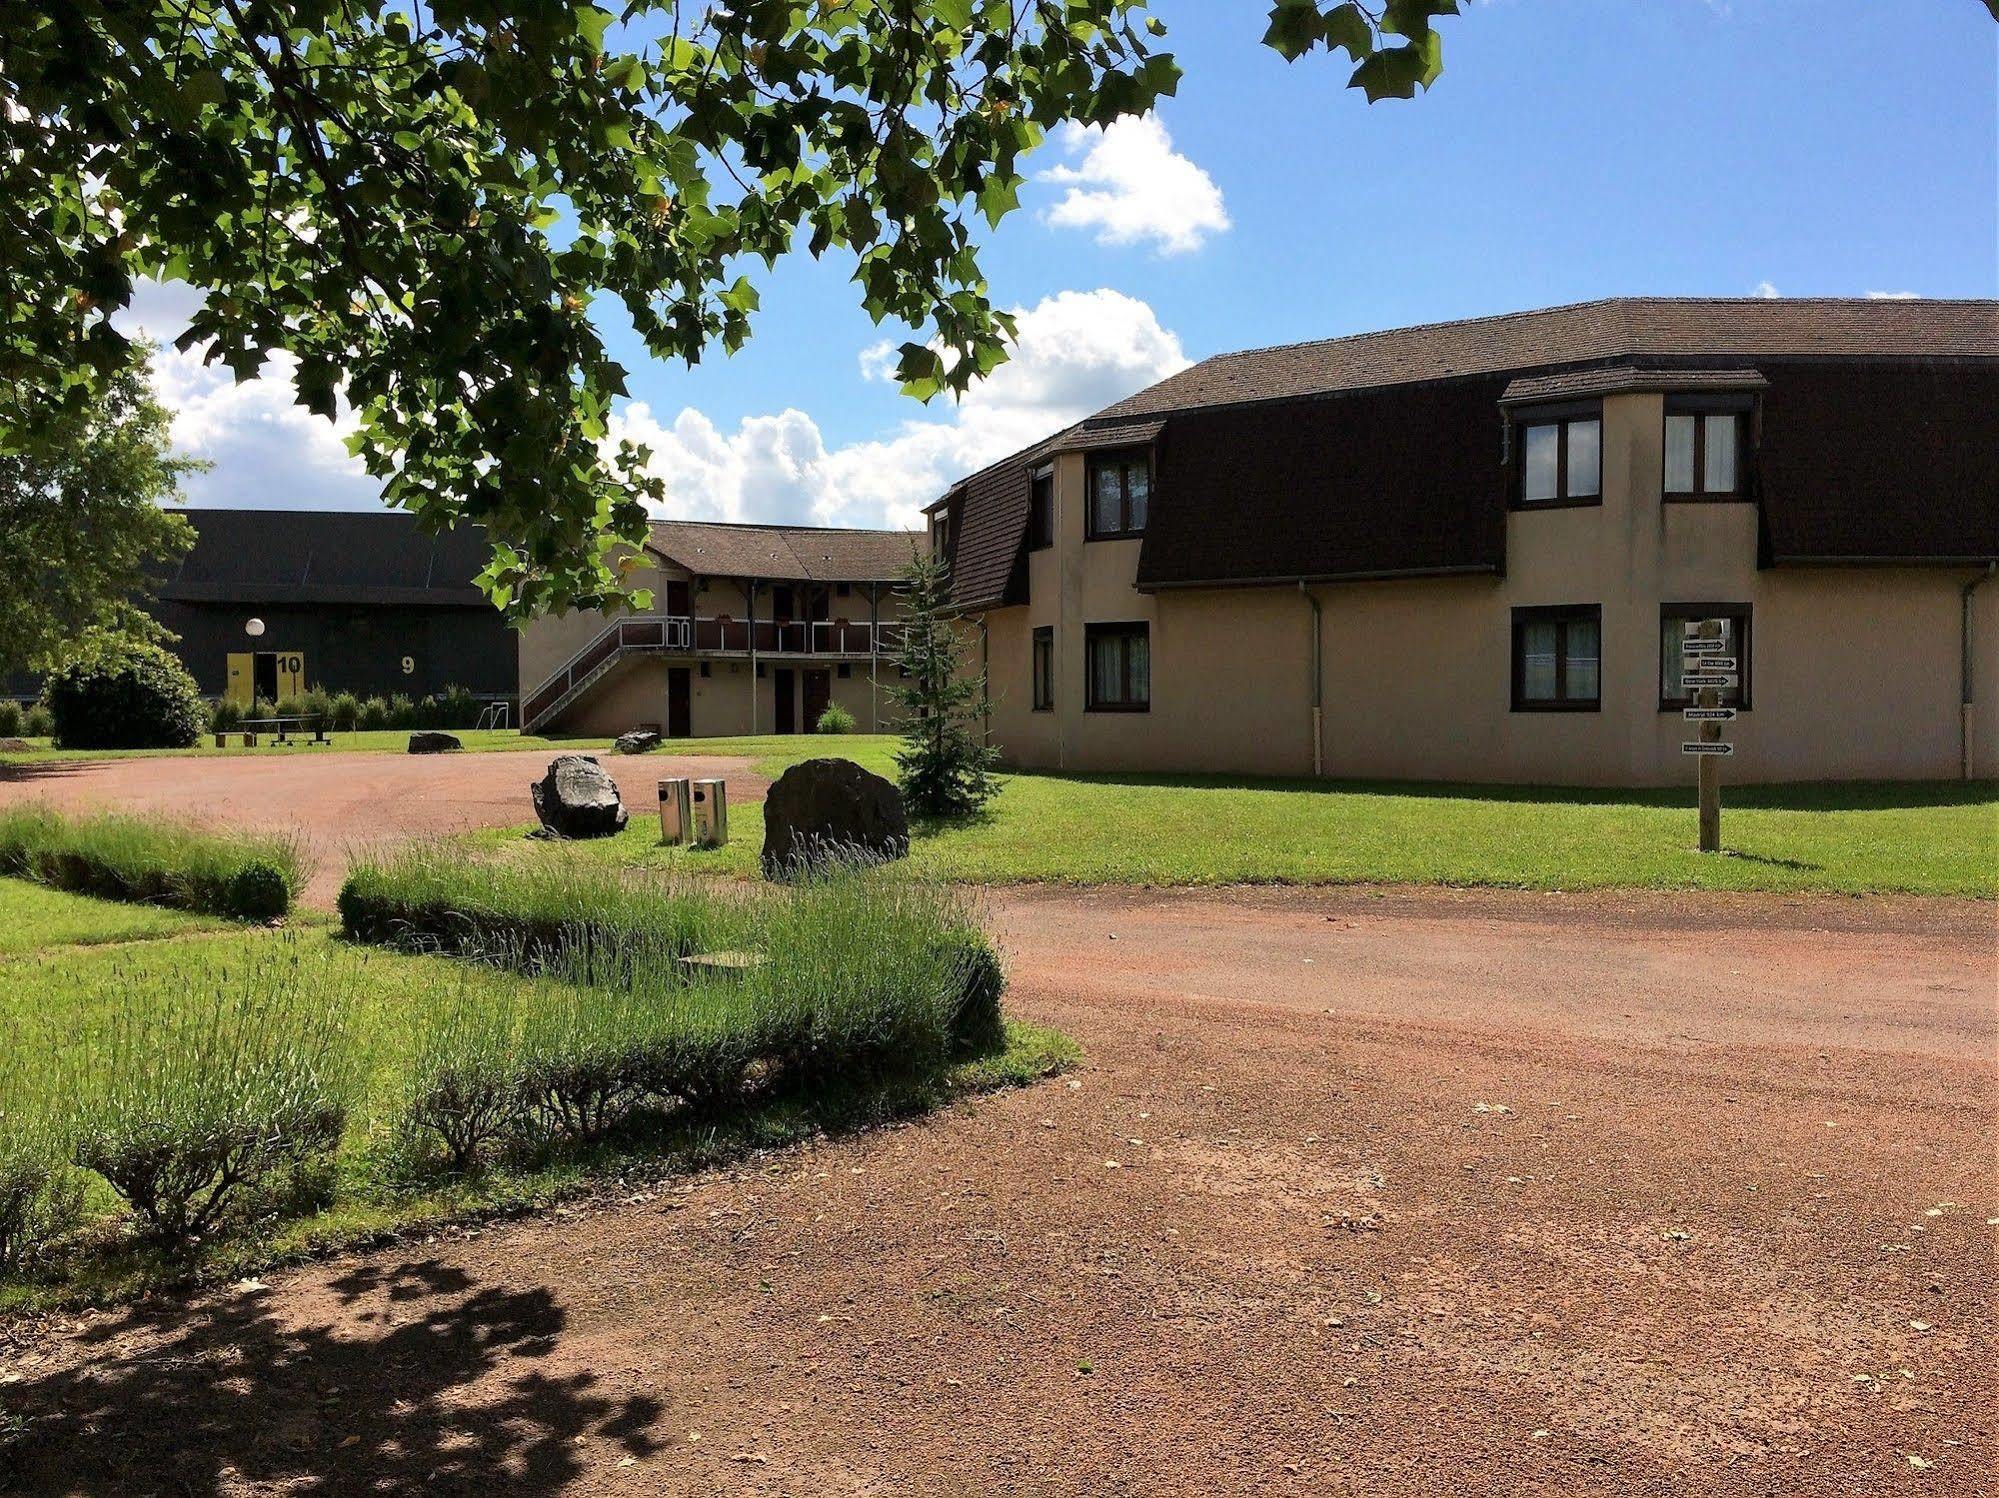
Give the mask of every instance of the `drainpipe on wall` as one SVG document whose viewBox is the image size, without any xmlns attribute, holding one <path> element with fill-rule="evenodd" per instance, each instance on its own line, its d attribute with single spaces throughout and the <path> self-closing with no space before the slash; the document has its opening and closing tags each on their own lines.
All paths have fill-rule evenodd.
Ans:
<svg viewBox="0 0 1999 1498">
<path fill-rule="evenodd" d="M 1999 572 L 1999 564 L 1988 564 L 1987 570 L 1964 584 L 1961 593 L 1961 778 L 1968 780 L 1973 776 L 1974 665 L 1973 656 L 1972 599 L 1976 590 Z"/>
<path fill-rule="evenodd" d="M 1310 725 L 1312 752 L 1312 773 L 1315 778 L 1323 775 L 1323 721 L 1321 652 L 1322 648 L 1322 613 L 1320 603 L 1302 579 L 1298 585 L 1300 593 L 1310 606 L 1312 619 L 1310 702 Z"/>
<path fill-rule="evenodd" d="M 988 748 L 991 744 L 991 703 L 989 666 L 990 660 L 989 637 L 989 617 L 982 613 L 979 617 L 981 660 L 981 704 L 983 729 L 982 736 L 983 742 Z"/>
</svg>

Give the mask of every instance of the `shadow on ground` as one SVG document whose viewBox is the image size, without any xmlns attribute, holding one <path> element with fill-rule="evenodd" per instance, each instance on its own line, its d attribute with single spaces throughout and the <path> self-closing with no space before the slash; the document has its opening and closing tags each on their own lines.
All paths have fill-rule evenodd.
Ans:
<svg viewBox="0 0 1999 1498">
<path fill-rule="evenodd" d="M 0 1390 L 19 1438 L 0 1452 L 0 1491 L 105 1495 L 156 1492 L 207 1495 L 254 1485 L 313 1492 L 553 1490 L 581 1472 L 584 1437 L 609 1443 L 637 1458 L 656 1449 L 649 1433 L 664 1408 L 649 1396 L 610 1397 L 587 1371 L 560 1376 L 534 1369 L 565 1328 L 566 1314 L 547 1290 L 507 1291 L 479 1285 L 459 1269 L 429 1261 L 401 1266 L 361 1265 L 330 1284 L 348 1327 L 282 1325 L 259 1293 L 211 1306 L 140 1308 L 101 1325 L 86 1339 L 104 1354 Z M 474 1388 L 501 1361 L 523 1361 L 531 1370 Z"/>
</svg>

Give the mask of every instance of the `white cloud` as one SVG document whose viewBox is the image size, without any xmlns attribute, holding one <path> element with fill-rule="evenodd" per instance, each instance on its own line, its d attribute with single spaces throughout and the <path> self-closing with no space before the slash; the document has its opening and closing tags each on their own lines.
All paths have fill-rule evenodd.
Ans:
<svg viewBox="0 0 1999 1498">
<path fill-rule="evenodd" d="M 1148 304 L 1110 289 L 1063 292 L 1021 311 L 1012 359 L 970 391 L 945 419 L 912 418 L 874 440 L 829 447 L 812 416 L 796 409 L 745 418 L 727 432 L 692 407 L 665 422 L 644 403 L 634 403 L 613 416 L 611 439 L 629 438 L 653 448 L 653 469 L 665 481 L 669 498 L 664 511 L 680 518 L 786 523 L 915 526 L 922 508 L 955 480 L 1189 364 L 1176 335 L 1162 327 Z M 878 343 L 859 356 L 864 378 L 893 380 L 893 347 Z"/>
<path fill-rule="evenodd" d="M 1766 279 L 1759 282 L 1754 291 L 1755 296 L 1766 299 L 1775 299 L 1780 298 L 1782 294 L 1772 282 Z"/>
<path fill-rule="evenodd" d="M 1915 291 L 1907 290 L 1888 291 L 1880 290 L 1870 290 L 1865 293 L 1866 298 L 1872 300 L 1909 300 L 1918 299 L 1921 294 Z"/>
<path fill-rule="evenodd" d="M 259 377 L 239 383 L 225 365 L 204 363 L 201 349 L 182 352 L 171 346 L 203 299 L 201 293 L 183 283 L 139 282 L 129 306 L 114 319 L 127 334 L 142 333 L 160 345 L 153 364 L 156 394 L 172 413 L 175 446 L 214 465 L 208 472 L 183 479 L 182 491 L 193 504 L 286 509 L 367 509 L 381 506 L 379 486 L 343 445 L 356 424 L 343 406 L 335 423 L 297 406 L 290 373 L 296 362 L 287 355 L 273 356 Z"/>
<path fill-rule="evenodd" d="M 1055 133 L 1054 148 L 1080 163 L 1052 167 L 1037 178 L 1069 189 L 1043 216 L 1050 225 L 1094 231 L 1099 244 L 1124 245 L 1152 242 L 1162 254 L 1189 253 L 1231 226 L 1221 192 L 1207 172 L 1189 158 L 1174 151 L 1169 133 L 1155 114 L 1119 119 L 1106 128 L 1065 124 Z"/>
</svg>

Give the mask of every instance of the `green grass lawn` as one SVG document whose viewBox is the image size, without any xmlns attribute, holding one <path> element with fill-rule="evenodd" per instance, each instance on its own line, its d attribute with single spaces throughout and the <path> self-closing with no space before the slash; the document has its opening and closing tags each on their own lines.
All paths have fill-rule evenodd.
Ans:
<svg viewBox="0 0 1999 1498">
<path fill-rule="evenodd" d="M 29 953 L 48 947 L 74 947 L 141 940 L 212 930 L 226 923 L 218 920 L 145 905 L 118 903 L 57 891 L 20 879 L 0 878 L 0 957 Z"/>
<path fill-rule="evenodd" d="M 55 750 L 48 739 L 28 739 L 29 750 L 0 753 L 0 763 L 152 757 L 213 757 L 278 754 L 304 757 L 330 750 L 406 753 L 411 729 L 331 733 L 331 745 L 313 746 L 308 735 L 287 745 L 278 745 L 263 733 L 256 748 L 241 748 L 239 734 L 232 734 L 228 748 L 216 749 L 212 734 L 204 734 L 200 743 L 187 749 L 108 750 Z M 612 741 L 608 737 L 567 739 L 522 734 L 514 730 L 452 730 L 468 752 L 546 749 L 558 752 L 593 752 L 609 748 Z"/>
<path fill-rule="evenodd" d="M 16 1094 L 62 1104 L 32 1077 L 69 1075 L 53 1058 L 92 1053 L 75 1049 L 111 1011 L 216 991 L 257 971 L 260 957 L 322 968 L 319 992 L 340 994 L 358 1082 L 329 1201 L 246 1234 L 216 1238 L 179 1257 L 128 1240 L 119 1226 L 117 1198 L 100 1178 L 90 1177 L 85 1201 L 93 1222 L 81 1239 L 22 1277 L 0 1277 L 0 1311 L 115 1301 L 155 1287 L 228 1278 L 385 1232 L 453 1218 L 530 1210 L 596 1188 L 608 1176 L 653 1178 L 938 1106 L 983 1091 L 1037 1080 L 1074 1063 L 1076 1048 L 1053 1030 L 1009 1024 L 1006 1050 L 926 1076 L 854 1089 L 831 1083 L 806 1093 L 780 1092 L 746 1108 L 650 1129 L 588 1150 L 570 1150 L 533 1165 L 496 1165 L 477 1177 L 406 1182 L 388 1165 L 390 1133 L 419 1043 L 441 1006 L 562 998 L 561 985 L 451 958 L 408 955 L 347 943 L 326 925 L 251 928 L 66 894 L 0 877 L 0 1037 L 27 1089 Z"/>
<path fill-rule="evenodd" d="M 1692 790 L 1624 791 L 1163 776 L 1020 774 L 1003 775 L 1001 793 L 984 818 L 968 825 L 919 829 L 908 868 L 955 881 L 1202 885 L 1232 883 L 1402 883 L 1566 889 L 1627 887 L 1992 896 L 1999 893 L 1999 782 L 1886 783 L 1740 787 L 1724 790 L 1723 855 L 1699 855 Z M 600 857 L 642 867 L 682 867 L 739 875 L 754 872 L 763 832 L 760 806 L 731 806 L 731 845 L 707 852 L 661 848 L 656 818 L 638 814 L 620 837 L 584 846 Z M 839 754 L 892 777 L 894 740 L 884 735 L 701 741 L 705 752 L 745 755 L 767 776 L 814 754 Z M 517 830 L 473 835 L 486 848 L 516 848 Z"/>
</svg>

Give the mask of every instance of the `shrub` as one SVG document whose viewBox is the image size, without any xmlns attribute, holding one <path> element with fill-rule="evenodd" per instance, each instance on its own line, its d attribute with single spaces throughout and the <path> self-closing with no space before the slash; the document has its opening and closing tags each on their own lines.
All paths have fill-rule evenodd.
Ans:
<svg viewBox="0 0 1999 1498">
<path fill-rule="evenodd" d="M 306 699 L 299 695 L 281 696 L 272 706 L 269 716 L 288 717 L 300 717 L 306 713 Z"/>
<path fill-rule="evenodd" d="M 73 1055 L 74 1160 L 105 1179 L 153 1235 L 175 1244 L 199 1238 L 280 1188 L 286 1176 L 309 1171 L 337 1146 L 345 1129 L 349 1077 L 344 1036 L 344 1002 L 323 958 L 307 959 L 287 940 L 250 954 L 243 967 L 204 987 L 192 965 L 183 992 L 159 991 L 149 1004 L 110 1006 Z"/>
<path fill-rule="evenodd" d="M 359 727 L 362 710 L 361 701 L 352 692 L 342 692 L 332 696 L 328 701 L 327 710 L 328 726 L 336 731 L 351 732 Z"/>
<path fill-rule="evenodd" d="M 303 715 L 324 721 L 330 717 L 332 697 L 322 686 L 312 686 L 300 697 L 299 706 Z"/>
<path fill-rule="evenodd" d="M 55 730 L 54 717 L 45 704 L 37 703 L 28 708 L 24 715 L 22 724 L 25 736 L 31 738 L 53 738 Z"/>
<path fill-rule="evenodd" d="M 856 731 L 857 721 L 849 710 L 837 703 L 830 703 L 823 711 L 814 727 L 815 732 L 822 734 L 850 734 Z"/>
<path fill-rule="evenodd" d="M 447 685 L 437 698 L 438 726 L 445 728 L 470 728 L 476 725 L 482 706 L 480 699 L 467 688 L 453 684 Z"/>
<path fill-rule="evenodd" d="M 0 1062 L 0 1271 L 12 1270 L 82 1220 L 82 1184 L 65 1158 L 65 1143 L 48 1119 L 46 1089 L 30 1085 L 43 1079 L 29 1076 L 29 1059 L 35 1050 L 9 1035 Z"/>
<path fill-rule="evenodd" d="M 451 1015 L 423 1046 L 402 1116 L 402 1132 L 465 1171 L 503 1137 L 537 1146 L 598 1141 L 638 1111 L 675 1106 L 706 1108 L 734 1101 L 753 1077 L 781 1076 L 806 1085 L 928 1070 L 1003 1041 L 1001 964 L 960 899 L 946 890 L 838 870 L 755 895 L 697 884 L 648 886 L 568 856 L 540 865 L 471 866 L 446 850 L 415 848 L 355 868 L 340 896 L 343 925 L 354 938 L 439 949 L 547 979 L 520 1010 L 482 1009 Z M 751 949 L 761 960 L 734 972 L 689 974 L 684 959 L 692 950 Z"/>
<path fill-rule="evenodd" d="M 395 694 L 388 700 L 387 711 L 389 721 L 387 726 L 399 730 L 414 729 L 423 726 L 419 720 L 419 713 L 415 704 L 407 695 Z"/>
<path fill-rule="evenodd" d="M 0 812 L 0 873 L 26 877 L 60 889 L 107 898 L 151 903 L 245 919 L 271 919 L 285 914 L 304 882 L 304 868 L 295 844 L 284 837 L 233 834 L 225 839 L 166 819 L 120 814 L 67 816 L 44 806 L 28 805 Z"/>
<path fill-rule="evenodd" d="M 217 700 L 209 707 L 210 731 L 221 733 L 231 731 L 239 726 L 245 716 L 243 706 L 236 700 L 224 697 Z"/>
<path fill-rule="evenodd" d="M 177 658 L 161 647 L 147 643 L 107 637 L 90 637 L 46 679 L 43 696 L 52 718 L 56 743 L 65 748 L 99 749 L 188 747 L 197 742 L 207 717 L 195 682 Z"/>
<path fill-rule="evenodd" d="M 357 724 L 358 728 L 365 731 L 382 731 L 393 727 L 388 704 L 381 697 L 370 697 L 361 703 Z"/>
<path fill-rule="evenodd" d="M 577 858 L 558 855 L 531 862 L 468 866 L 455 849 L 417 844 L 379 858 L 354 863 L 336 901 L 346 935 L 356 940 L 500 960 L 504 965 L 533 966 L 594 932 L 638 933 L 674 958 L 705 948 L 728 945 L 741 924 L 737 900 L 672 882 L 629 880 Z"/>
<path fill-rule="evenodd" d="M 0 699 L 0 737 L 18 737 L 22 735 L 25 717 L 24 710 L 19 702 L 9 699 Z"/>
</svg>

